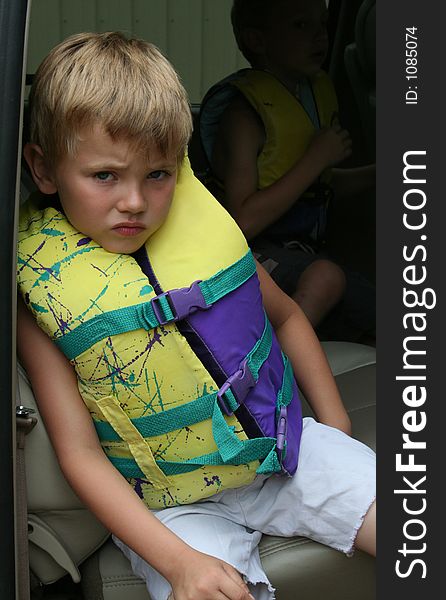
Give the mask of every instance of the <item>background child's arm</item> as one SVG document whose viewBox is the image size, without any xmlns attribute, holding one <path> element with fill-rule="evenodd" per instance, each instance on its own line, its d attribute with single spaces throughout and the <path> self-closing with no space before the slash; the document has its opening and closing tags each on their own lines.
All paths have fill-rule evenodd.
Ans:
<svg viewBox="0 0 446 600">
<path fill-rule="evenodd" d="M 292 169 L 269 187 L 258 190 L 257 158 L 264 145 L 264 128 L 259 118 L 245 99 L 236 99 L 222 117 L 212 162 L 214 171 L 225 187 L 225 204 L 247 237 L 251 239 L 280 218 L 300 197 L 325 169 L 343 160 L 350 154 L 351 142 L 348 133 L 337 125 L 318 132 L 303 156 Z"/>
<path fill-rule="evenodd" d="M 344 407 L 325 355 L 312 327 L 297 304 L 281 291 L 261 265 L 257 267 L 265 308 L 283 350 L 291 361 L 295 375 L 300 387 L 318 420 L 323 423 L 337 428 L 351 435 L 351 423 Z"/>
<path fill-rule="evenodd" d="M 40 411 L 64 475 L 78 496 L 107 528 L 142 557 L 166 578 L 172 585 L 176 600 L 197 600 L 218 597 L 216 590 L 225 589 L 228 597 L 235 600 L 246 600 L 250 598 L 245 584 L 236 570 L 224 562 L 194 550 L 163 525 L 147 508 L 127 482 L 108 460 L 100 445 L 89 413 L 78 392 L 76 376 L 70 364 L 49 338 L 39 329 L 32 316 L 20 300 L 17 330 L 19 357 L 31 381 Z"/>
</svg>

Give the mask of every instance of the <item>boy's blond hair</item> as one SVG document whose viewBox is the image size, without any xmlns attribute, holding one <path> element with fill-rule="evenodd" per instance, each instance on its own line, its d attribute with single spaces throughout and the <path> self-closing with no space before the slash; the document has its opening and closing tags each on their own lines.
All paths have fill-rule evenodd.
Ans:
<svg viewBox="0 0 446 600">
<path fill-rule="evenodd" d="M 50 164 L 54 164 L 66 154 L 75 155 L 81 129 L 100 124 L 113 139 L 124 137 L 146 152 L 155 147 L 164 157 L 175 158 L 179 161 L 183 158 L 192 130 L 191 114 L 187 95 L 173 67 L 154 45 L 142 40 L 129 39 L 119 32 L 81 33 L 73 35 L 54 48 L 46 57 L 37 70 L 30 95 L 30 141 L 39 145 Z"/>
</svg>

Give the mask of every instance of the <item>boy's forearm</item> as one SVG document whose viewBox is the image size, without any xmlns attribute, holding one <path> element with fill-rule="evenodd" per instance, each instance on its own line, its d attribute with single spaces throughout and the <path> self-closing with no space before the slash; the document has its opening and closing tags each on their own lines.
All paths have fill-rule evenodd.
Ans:
<svg viewBox="0 0 446 600">
<path fill-rule="evenodd" d="M 311 326 L 304 316 L 295 312 L 276 330 L 276 334 L 283 349 L 291 361 L 298 384 L 316 417 L 320 422 L 340 429 L 347 434 L 351 434 L 351 423 L 343 404 L 335 381 L 324 352 Z"/>
<path fill-rule="evenodd" d="M 171 582 L 179 570 L 183 569 L 194 552 L 192 548 L 185 543 L 160 522 L 143 503 L 128 483 L 113 466 L 104 455 L 93 449 L 74 449 L 70 454 L 61 460 L 61 466 L 65 476 L 79 497 L 105 526 L 109 530 Z"/>
<path fill-rule="evenodd" d="M 248 240 L 253 238 L 284 215 L 300 198 L 304 193 L 316 180 L 323 168 L 306 154 L 284 175 L 270 186 L 254 192 L 247 197 L 233 213 Z"/>
<path fill-rule="evenodd" d="M 106 457 L 100 445 L 88 411 L 79 394 L 76 376 L 69 362 L 37 325 L 30 313 L 20 300 L 18 304 L 17 343 L 20 359 L 29 376 L 40 412 L 65 477 L 79 497 L 105 526 L 109 530 L 131 547 L 156 569 L 169 579 L 193 550 L 183 542 L 156 519 L 127 482 Z M 160 547 L 166 550 L 167 561 L 160 562 Z M 40 364 L 45 364 L 46 368 L 42 369 Z"/>
<path fill-rule="evenodd" d="M 317 419 L 324 423 L 338 428 L 350 434 L 350 421 L 341 400 L 340 396 L 325 355 L 311 325 L 298 305 L 288 296 L 282 292 L 262 266 L 257 263 L 257 271 L 266 312 L 275 331 L 281 347 L 290 360 L 299 386 L 314 412 Z"/>
</svg>

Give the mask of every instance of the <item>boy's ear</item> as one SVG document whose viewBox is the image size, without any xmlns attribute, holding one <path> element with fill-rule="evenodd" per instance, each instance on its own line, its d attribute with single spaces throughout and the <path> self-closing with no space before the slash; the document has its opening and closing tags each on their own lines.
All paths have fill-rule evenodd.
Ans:
<svg viewBox="0 0 446 600">
<path fill-rule="evenodd" d="M 45 194 L 55 194 L 57 191 L 57 187 L 54 181 L 51 170 L 48 165 L 41 148 L 39 145 L 31 143 L 27 143 L 23 150 L 24 157 L 28 165 L 35 183 L 41 192 Z"/>
<path fill-rule="evenodd" d="M 263 56 L 265 51 L 264 36 L 262 30 L 251 27 L 248 27 L 242 31 L 242 39 L 245 46 L 247 48 L 255 55 Z"/>
</svg>

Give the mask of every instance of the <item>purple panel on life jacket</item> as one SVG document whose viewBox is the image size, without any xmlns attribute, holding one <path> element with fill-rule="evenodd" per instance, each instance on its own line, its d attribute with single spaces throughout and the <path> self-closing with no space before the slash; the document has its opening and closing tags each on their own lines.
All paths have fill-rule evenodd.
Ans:
<svg viewBox="0 0 446 600">
<path fill-rule="evenodd" d="M 243 285 L 214 304 L 210 311 L 199 311 L 191 315 L 186 320 L 177 322 L 178 328 L 185 336 L 192 348 L 216 382 L 221 386 L 225 379 L 224 373 L 229 376 L 238 370 L 241 362 L 251 350 L 263 332 L 265 321 L 262 298 L 257 277 L 253 276 Z M 281 351 L 274 334 L 271 354 L 259 370 L 259 381 L 246 397 L 244 405 L 237 411 L 237 415 L 248 437 L 257 437 L 262 434 L 268 437 L 276 437 L 277 430 L 275 414 L 275 404 L 278 390 L 281 388 L 284 368 Z M 300 402 L 297 395 L 297 387 L 295 383 L 294 388 L 294 398 L 287 410 L 287 453 L 282 465 L 288 473 L 293 474 L 296 469 L 302 425 Z M 149 279 L 157 294 L 163 291 L 152 269 L 146 250 L 142 248 L 133 255 L 143 271 Z M 239 333 L 244 332 L 243 338 Z"/>
<path fill-rule="evenodd" d="M 280 348 L 278 343 L 274 336 L 273 343 L 273 348 L 269 358 L 262 366 L 259 373 L 259 381 L 254 391 L 248 395 L 245 403 L 255 417 L 264 432 L 265 436 L 271 436 L 275 437 L 277 428 L 275 420 L 267 419 L 265 415 L 267 414 L 265 409 L 268 404 L 269 398 L 271 391 L 264 383 L 266 381 L 276 381 L 275 374 L 280 375 L 277 389 L 281 388 L 283 373 L 283 362 Z M 296 468 L 299 449 L 299 445 L 302 429 L 302 416 L 301 405 L 298 395 L 297 385 L 294 380 L 293 391 L 293 401 L 287 406 L 287 449 L 285 458 L 283 462 L 284 468 L 292 475 Z M 278 349 L 275 351 L 274 345 Z"/>
<path fill-rule="evenodd" d="M 225 373 L 229 376 L 238 370 L 241 362 L 251 350 L 263 332 L 265 321 L 262 299 L 257 277 L 253 276 L 242 286 L 215 303 L 210 311 L 199 311 L 189 316 L 188 321 L 206 345 Z M 249 393 L 245 401 L 246 410 L 253 416 L 265 436 L 276 437 L 276 426 L 275 411 L 271 408 L 281 387 L 284 367 L 280 348 L 274 334 L 272 351 L 260 370 L 258 383 Z M 301 429 L 300 401 L 294 401 L 288 410 L 288 419 L 287 450 L 284 466 L 289 472 L 294 472 L 297 461 L 298 445 Z M 240 419 L 246 431 L 250 435 L 250 428 L 240 414 Z M 297 396 L 297 385 L 294 392 Z M 242 338 L 240 332 L 245 332 Z"/>
<path fill-rule="evenodd" d="M 252 276 L 245 284 L 216 302 L 209 311 L 198 311 L 187 318 L 189 322 L 205 342 L 208 348 L 223 369 L 226 374 L 230 375 L 239 369 L 240 362 L 250 351 L 257 341 L 264 327 L 264 315 L 260 290 L 257 278 Z"/>
</svg>

